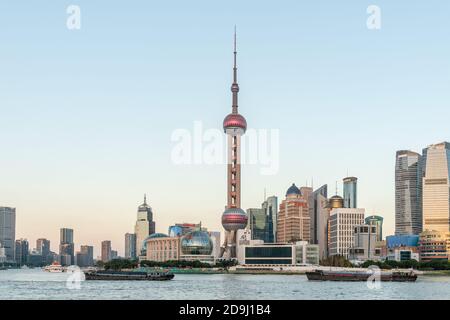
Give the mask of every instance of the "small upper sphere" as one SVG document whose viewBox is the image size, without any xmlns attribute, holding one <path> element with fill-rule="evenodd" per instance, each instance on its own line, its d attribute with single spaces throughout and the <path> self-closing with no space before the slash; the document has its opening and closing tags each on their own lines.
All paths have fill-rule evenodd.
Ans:
<svg viewBox="0 0 450 320">
<path fill-rule="evenodd" d="M 244 133 L 247 127 L 247 123 L 245 118 L 241 115 L 237 113 L 232 113 L 228 115 L 224 118 L 223 125 L 224 130 L 235 128 L 239 128 L 244 130 Z"/>
<path fill-rule="evenodd" d="M 295 194 L 296 195 L 301 195 L 300 189 L 293 183 L 292 186 L 289 187 L 286 193 L 286 196 Z"/>
</svg>

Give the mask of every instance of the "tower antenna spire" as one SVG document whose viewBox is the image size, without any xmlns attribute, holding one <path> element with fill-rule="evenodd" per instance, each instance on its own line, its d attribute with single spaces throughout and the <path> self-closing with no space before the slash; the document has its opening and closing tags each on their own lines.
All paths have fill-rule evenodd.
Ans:
<svg viewBox="0 0 450 320">
<path fill-rule="evenodd" d="M 235 24 L 234 35 L 234 55 L 233 76 L 233 83 L 231 89 L 233 96 L 232 113 L 238 113 L 238 98 L 239 86 L 237 82 L 237 31 L 236 26 Z"/>
<path fill-rule="evenodd" d="M 147 204 L 146 199 L 146 194 L 144 194 L 144 204 L 146 205 Z"/>
</svg>

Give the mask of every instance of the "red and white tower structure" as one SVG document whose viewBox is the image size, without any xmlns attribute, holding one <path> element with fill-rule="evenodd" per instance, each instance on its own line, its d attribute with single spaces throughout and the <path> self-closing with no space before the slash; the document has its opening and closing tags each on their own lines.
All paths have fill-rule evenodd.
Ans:
<svg viewBox="0 0 450 320">
<path fill-rule="evenodd" d="M 232 112 L 226 116 L 223 122 L 224 131 L 227 135 L 228 139 L 227 184 L 227 205 L 222 217 L 222 224 L 225 230 L 225 241 L 223 249 L 222 257 L 226 259 L 236 258 L 236 232 L 240 229 L 244 229 L 247 225 L 247 215 L 241 208 L 241 136 L 245 133 L 247 126 L 246 120 L 242 115 L 238 113 L 238 98 L 239 86 L 237 82 L 237 67 L 236 30 L 234 36 L 234 55 L 233 82 L 231 87 L 232 95 Z"/>
</svg>

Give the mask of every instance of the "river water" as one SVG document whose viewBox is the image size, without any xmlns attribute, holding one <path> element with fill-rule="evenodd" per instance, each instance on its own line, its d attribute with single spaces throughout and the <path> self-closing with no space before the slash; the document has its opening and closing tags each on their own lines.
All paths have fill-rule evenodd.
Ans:
<svg viewBox="0 0 450 320">
<path fill-rule="evenodd" d="M 64 273 L 50 273 L 37 269 L 0 271 L 0 300 L 9 299 L 117 299 L 125 300 L 130 299 L 146 300 L 165 299 L 187 300 L 194 299 L 325 299 L 450 299 L 450 277 L 440 276 L 422 276 L 414 283 L 402 283 L 382 282 L 380 288 L 369 288 L 365 282 L 310 282 L 304 275 L 253 275 L 207 274 L 202 275 L 186 274 L 177 274 L 173 280 L 169 281 L 98 281 L 66 282 L 71 275 Z"/>
</svg>

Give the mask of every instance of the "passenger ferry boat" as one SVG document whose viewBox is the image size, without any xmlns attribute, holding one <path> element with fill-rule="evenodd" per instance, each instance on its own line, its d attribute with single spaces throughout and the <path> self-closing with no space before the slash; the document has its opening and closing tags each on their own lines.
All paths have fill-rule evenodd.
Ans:
<svg viewBox="0 0 450 320">
<path fill-rule="evenodd" d="M 58 263 L 57 262 L 53 262 L 51 265 L 44 267 L 44 271 L 46 271 L 52 273 L 61 273 L 66 271 L 66 269 Z"/>
<path fill-rule="evenodd" d="M 362 271 L 336 271 L 314 270 L 316 271 L 306 273 L 308 280 L 323 281 L 367 281 L 373 274 L 372 272 Z M 404 282 L 413 282 L 417 280 L 417 274 L 412 270 L 408 271 L 403 271 L 381 272 L 379 279 L 381 281 Z"/>
<path fill-rule="evenodd" d="M 94 271 L 85 273 L 85 280 L 108 280 L 112 281 L 117 280 L 136 280 L 155 281 L 159 281 L 170 280 L 174 278 L 174 274 L 169 271 L 160 270 L 156 271 L 108 271 Z"/>
</svg>

